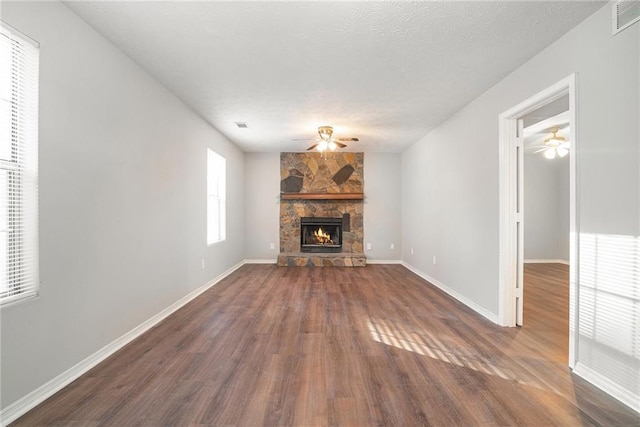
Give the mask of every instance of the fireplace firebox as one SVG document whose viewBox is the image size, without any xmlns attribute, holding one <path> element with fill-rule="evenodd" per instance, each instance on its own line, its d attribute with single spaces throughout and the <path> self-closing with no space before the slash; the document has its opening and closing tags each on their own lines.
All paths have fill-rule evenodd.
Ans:
<svg viewBox="0 0 640 427">
<path fill-rule="evenodd" d="M 342 251 L 342 238 L 343 218 L 304 217 L 301 220 L 301 252 L 319 252 L 338 253 Z"/>
</svg>

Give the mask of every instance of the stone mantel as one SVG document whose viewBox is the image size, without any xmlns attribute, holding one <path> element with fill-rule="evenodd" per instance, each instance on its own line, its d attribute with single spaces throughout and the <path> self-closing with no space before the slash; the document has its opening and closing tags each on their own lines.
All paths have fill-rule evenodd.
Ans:
<svg viewBox="0 0 640 427">
<path fill-rule="evenodd" d="M 364 200 L 364 193 L 281 193 L 281 200 Z"/>
</svg>

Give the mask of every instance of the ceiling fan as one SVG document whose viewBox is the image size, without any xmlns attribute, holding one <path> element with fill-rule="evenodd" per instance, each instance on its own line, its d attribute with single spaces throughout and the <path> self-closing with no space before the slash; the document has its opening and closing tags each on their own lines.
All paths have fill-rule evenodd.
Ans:
<svg viewBox="0 0 640 427">
<path fill-rule="evenodd" d="M 561 136 L 557 136 L 559 129 L 557 128 L 552 128 L 551 131 L 553 135 L 551 137 L 544 139 L 544 145 L 538 150 L 533 153 L 545 152 L 544 153 L 545 158 L 549 159 L 553 159 L 557 156 L 561 157 L 565 157 L 569 152 L 569 142 L 565 138 Z"/>
<path fill-rule="evenodd" d="M 332 151 L 336 150 L 338 148 L 345 148 L 347 145 L 343 142 L 358 142 L 360 138 L 352 137 L 348 137 L 338 138 L 333 135 L 333 127 L 329 126 L 320 126 L 318 129 L 319 140 L 316 140 L 316 143 L 307 148 L 307 151 L 315 149 L 322 152 L 328 149 Z"/>
</svg>

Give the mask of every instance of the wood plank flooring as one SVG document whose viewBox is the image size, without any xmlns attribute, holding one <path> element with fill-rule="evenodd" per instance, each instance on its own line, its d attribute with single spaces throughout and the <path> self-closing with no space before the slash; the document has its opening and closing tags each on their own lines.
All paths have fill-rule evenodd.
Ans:
<svg viewBox="0 0 640 427">
<path fill-rule="evenodd" d="M 525 327 L 501 329 L 398 265 L 371 265 L 364 268 L 286 268 L 269 265 L 246 265 L 14 423 L 18 426 L 59 425 L 72 426 L 359 426 L 380 425 L 393 426 L 588 425 L 640 425 L 640 416 L 574 375 L 567 369 L 568 273 L 566 265 L 526 265 Z"/>
</svg>

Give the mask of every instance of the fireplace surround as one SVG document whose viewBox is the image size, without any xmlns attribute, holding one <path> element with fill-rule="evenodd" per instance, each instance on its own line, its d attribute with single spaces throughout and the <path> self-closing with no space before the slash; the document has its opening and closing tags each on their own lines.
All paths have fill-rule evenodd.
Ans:
<svg viewBox="0 0 640 427">
<path fill-rule="evenodd" d="M 344 152 L 316 153 L 281 153 L 280 241 L 280 251 L 277 262 L 278 266 L 312 266 L 316 267 L 333 266 L 366 266 L 366 258 L 363 249 L 363 220 L 364 194 L 363 153 Z M 320 226 L 305 232 L 303 228 L 303 219 L 305 224 Z M 322 226 L 313 222 L 330 220 Z"/>
</svg>

